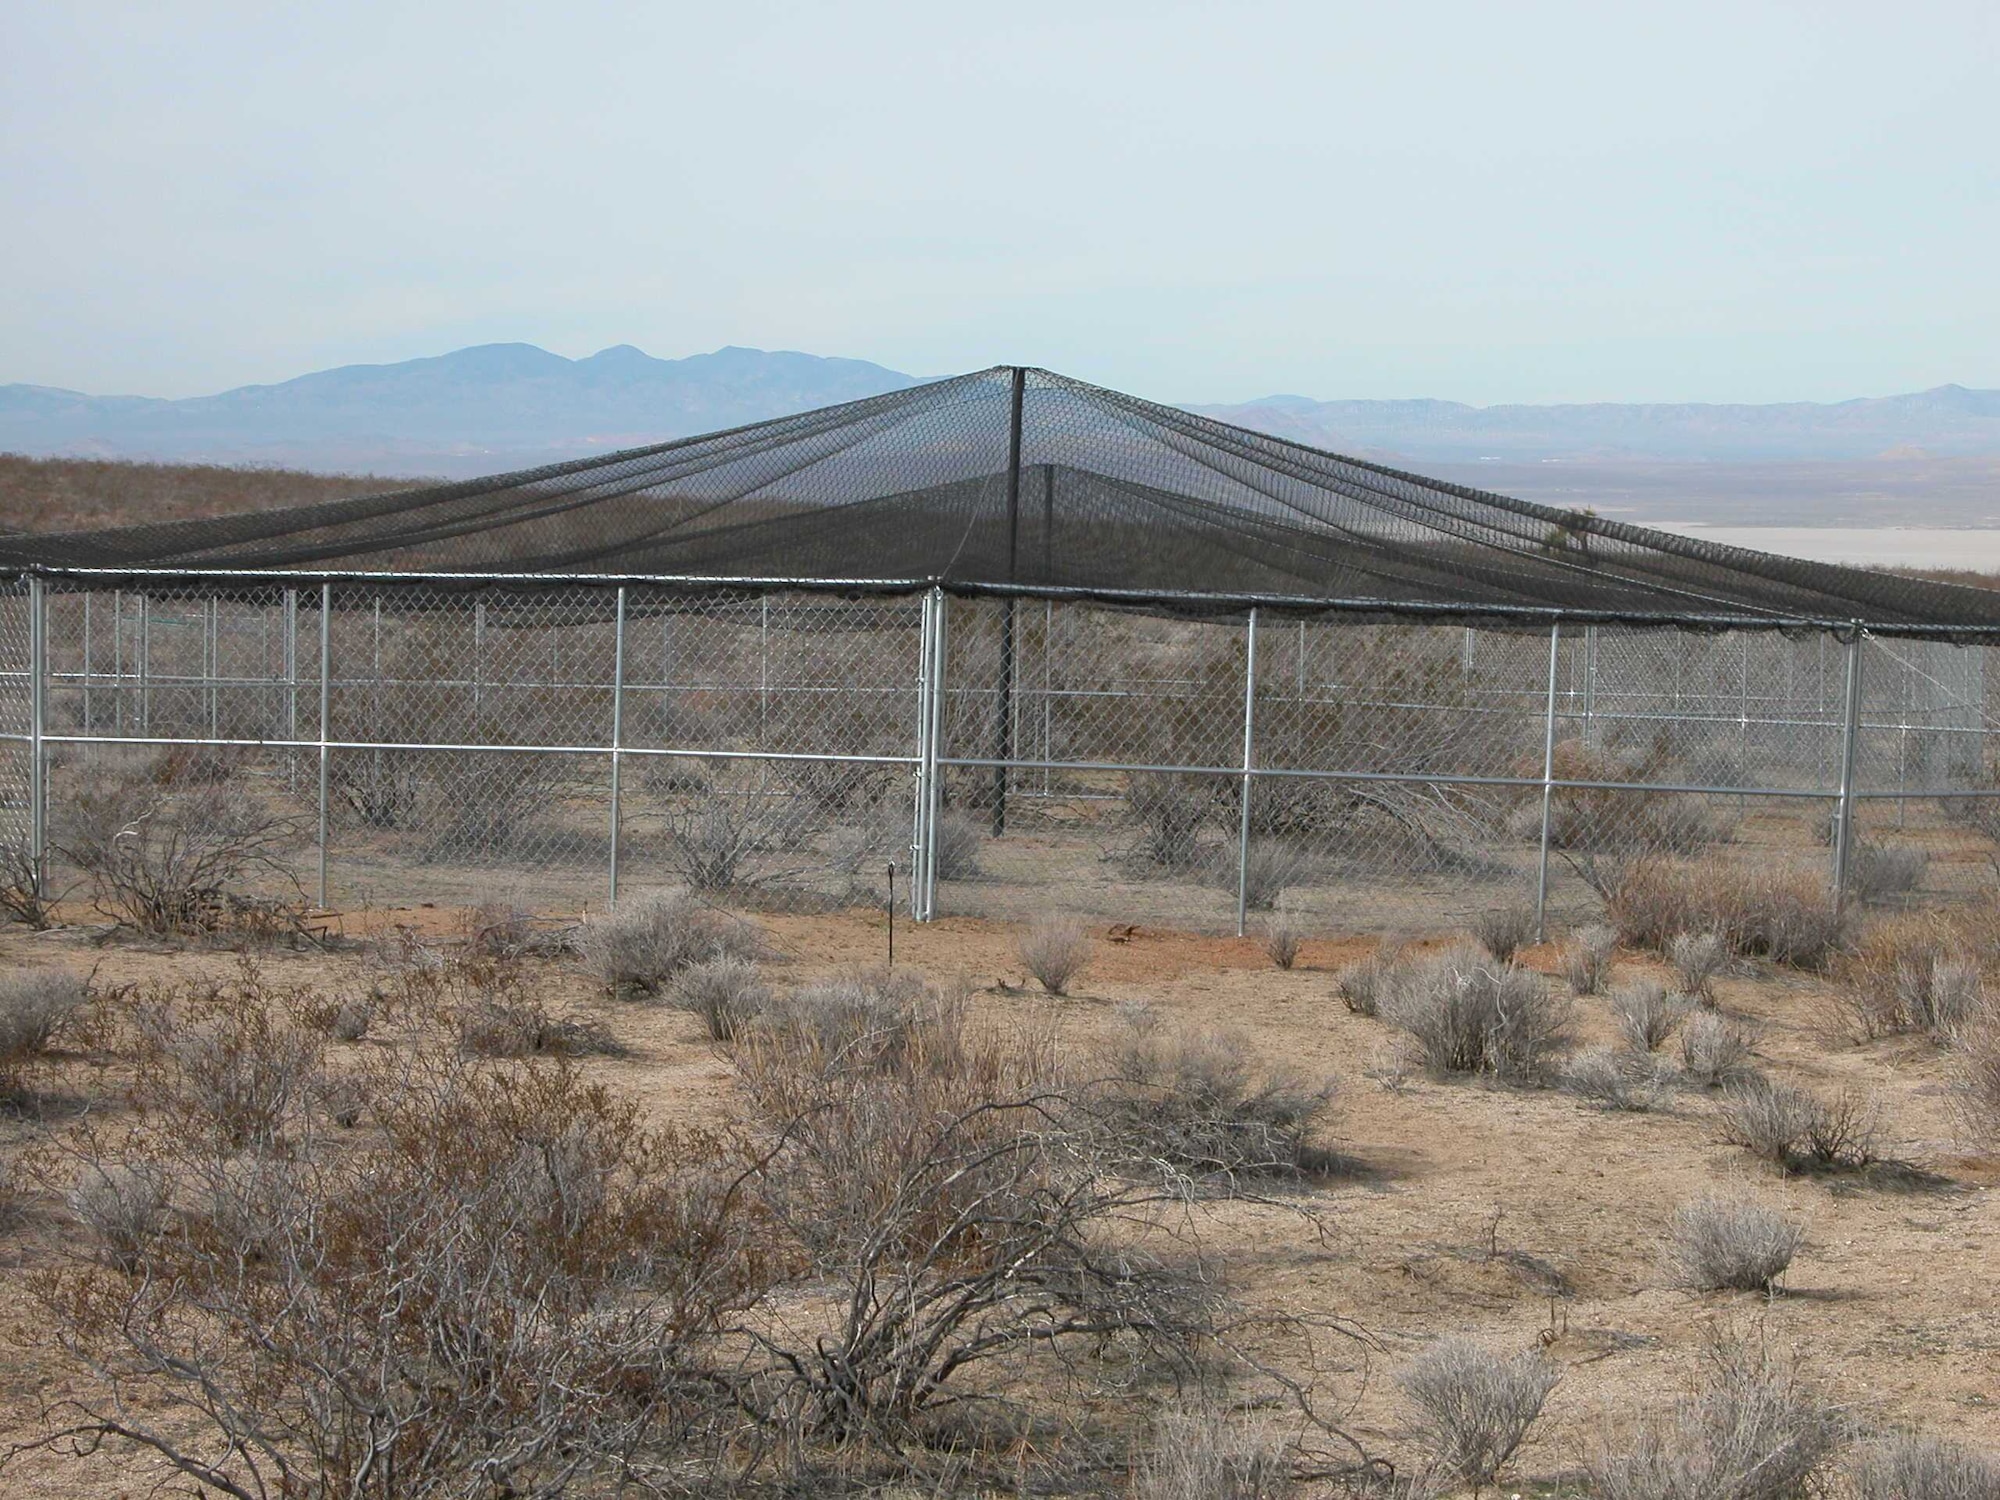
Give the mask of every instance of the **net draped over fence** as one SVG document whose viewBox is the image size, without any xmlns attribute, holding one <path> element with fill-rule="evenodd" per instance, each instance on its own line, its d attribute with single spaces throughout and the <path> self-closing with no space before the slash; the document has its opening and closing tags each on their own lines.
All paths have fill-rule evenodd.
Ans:
<svg viewBox="0 0 2000 1500">
<path fill-rule="evenodd" d="M 1033 370 L 1003 368 L 715 435 L 468 483 L 243 516 L 0 541 L 0 806 L 14 857 L 62 882 L 75 820 L 111 803 L 160 822 L 217 787 L 267 813 L 288 851 L 274 868 L 325 903 L 454 898 L 531 875 L 543 896 L 585 902 L 664 882 L 783 905 L 879 901 L 894 862 L 918 916 L 1076 907 L 1123 921 L 1224 927 L 1279 903 L 1358 927 L 1408 925 L 1520 898 L 1585 912 L 1624 863 L 1646 854 L 1811 867 L 1845 893 L 1887 843 L 1923 850 L 1938 894 L 1992 881 L 1994 801 L 1986 654 L 2000 638 L 2000 595 L 1720 547 L 1467 489 L 1328 454 Z"/>
</svg>

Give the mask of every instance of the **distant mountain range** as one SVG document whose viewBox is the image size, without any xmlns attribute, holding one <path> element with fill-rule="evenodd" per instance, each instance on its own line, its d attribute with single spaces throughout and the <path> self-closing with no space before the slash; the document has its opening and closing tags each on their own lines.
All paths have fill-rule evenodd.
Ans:
<svg viewBox="0 0 2000 1500">
<path fill-rule="evenodd" d="M 732 347 L 678 360 L 656 359 L 623 344 L 574 361 L 527 344 L 495 344 L 395 364 L 345 366 L 281 382 L 181 400 L 93 395 L 33 385 L 0 385 L 0 452 L 254 464 L 403 475 L 470 476 L 680 437 L 906 387 L 922 379 L 863 361 Z M 1417 466 L 1575 462 L 1751 462 L 2000 456 L 2000 392 L 1948 385 L 1920 393 L 1824 404 L 1624 404 L 1471 406 L 1439 400 L 1325 401 L 1285 395 L 1191 409 L 1325 448 Z"/>
</svg>

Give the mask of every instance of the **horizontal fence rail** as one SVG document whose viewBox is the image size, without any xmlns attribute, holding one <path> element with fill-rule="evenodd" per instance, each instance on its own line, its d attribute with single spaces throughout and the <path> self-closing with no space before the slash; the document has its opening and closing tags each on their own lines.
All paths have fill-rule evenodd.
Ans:
<svg viewBox="0 0 2000 1500">
<path fill-rule="evenodd" d="M 274 872 L 322 907 L 474 895 L 511 881 L 580 905 L 671 883 L 734 899 L 807 908 L 901 898 L 920 920 L 952 911 L 1016 918 L 1050 906 L 1238 933 L 1276 906 L 1387 929 L 1519 900 L 1556 922 L 1588 916 L 1621 870 L 1640 858 L 1759 862 L 1823 880 L 1834 902 L 1877 895 L 1887 845 L 1924 864 L 1914 894 L 1945 899 L 1989 886 L 2000 867 L 2000 786 L 1988 737 L 2000 708 L 1982 644 L 1876 638 L 1847 621 L 1801 632 L 1637 629 L 1563 620 L 1502 628 L 1414 619 L 1197 619 L 1141 613 L 1095 597 L 808 592 L 747 581 L 546 579 L 535 594 L 507 593 L 477 581 L 118 574 L 98 582 L 76 574 L 0 585 L 0 837 L 44 888 L 78 889 L 86 813 L 112 805 L 142 830 L 208 812 L 261 820 L 287 853 Z"/>
</svg>

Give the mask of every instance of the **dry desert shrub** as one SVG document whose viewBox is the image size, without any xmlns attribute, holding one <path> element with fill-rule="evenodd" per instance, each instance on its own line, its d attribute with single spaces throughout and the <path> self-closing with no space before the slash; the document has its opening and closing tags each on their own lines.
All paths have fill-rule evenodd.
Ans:
<svg viewBox="0 0 2000 1500">
<path fill-rule="evenodd" d="M 1684 997 L 1669 994 L 1657 981 L 1639 980 L 1622 987 L 1611 996 L 1611 1009 L 1621 1037 L 1629 1048 L 1638 1053 L 1657 1052 L 1687 1017 L 1691 1007 Z"/>
<path fill-rule="evenodd" d="M 936 863 L 936 878 L 945 881 L 965 881 L 977 879 L 982 874 L 982 856 L 987 834 L 976 819 L 962 812 L 946 811 L 939 814 L 934 829 L 934 856 Z"/>
<path fill-rule="evenodd" d="M 1233 1419 L 1213 1406 L 1181 1404 L 1162 1412 L 1153 1422 L 1149 1444 L 1134 1465 L 1133 1500 L 1282 1500 L 1296 1492 L 1292 1464 L 1283 1444 L 1250 1423 Z"/>
<path fill-rule="evenodd" d="M 1728 961 L 1729 951 L 1723 936 L 1716 932 L 1678 934 L 1671 939 L 1666 953 L 1682 993 L 1701 999 L 1713 999 L 1713 980 L 1720 974 Z"/>
<path fill-rule="evenodd" d="M 1880 1107 L 1859 1095 L 1844 1089 L 1828 1099 L 1780 1081 L 1761 1080 L 1732 1088 L 1720 1112 L 1726 1139 L 1788 1172 L 1863 1169 L 1879 1159 Z"/>
<path fill-rule="evenodd" d="M 1738 1027 L 1713 1011 L 1696 1011 L 1686 1021 L 1681 1034 L 1680 1054 L 1682 1066 L 1688 1079 L 1699 1086 L 1711 1088 L 1730 1088 L 1747 1083 L 1756 1077 L 1750 1041 Z"/>
<path fill-rule="evenodd" d="M 1672 1216 L 1663 1257 L 1672 1285 L 1698 1290 L 1770 1291 L 1804 1244 L 1805 1224 L 1788 1219 L 1781 1211 L 1751 1199 L 1704 1195 L 1683 1203 Z"/>
<path fill-rule="evenodd" d="M 1961 1443 L 1929 1434 L 1905 1433 L 1884 1438 L 1865 1447 L 1849 1465 L 1847 1494 L 1853 1500 L 1991 1500 L 2000 1495 L 2000 1460 Z"/>
<path fill-rule="evenodd" d="M 1953 1061 L 1953 1087 L 1960 1112 L 1975 1138 L 1990 1144 L 2000 1139 L 2000 1027 L 1989 1017 L 1963 1035 Z"/>
<path fill-rule="evenodd" d="M 1533 908 L 1525 905 L 1515 905 L 1486 911 L 1473 924 L 1473 934 L 1477 942 L 1496 960 L 1503 964 L 1510 963 L 1520 949 L 1536 941 L 1536 920 Z"/>
<path fill-rule="evenodd" d="M 1431 1472 L 1447 1476 L 1477 1493 L 1498 1476 L 1540 1415 L 1549 1394 L 1560 1378 L 1560 1367 L 1536 1350 L 1505 1358 L 1462 1336 L 1439 1339 L 1397 1373 L 1397 1383 L 1411 1411 L 1415 1433 Z"/>
<path fill-rule="evenodd" d="M 1561 1077 L 1563 1087 L 1583 1099 L 1613 1111 L 1644 1113 L 1659 1107 L 1664 1097 L 1661 1065 L 1647 1053 L 1634 1050 L 1618 1052 L 1603 1048 L 1592 1048 L 1576 1055 L 1565 1065 Z"/>
<path fill-rule="evenodd" d="M 1088 930 L 1080 919 L 1065 914 L 1047 913 L 1034 919 L 1017 940 L 1017 953 L 1023 964 L 1049 995 L 1064 995 L 1071 981 L 1089 962 L 1092 945 Z"/>
<path fill-rule="evenodd" d="M 1381 1014 L 1386 996 L 1404 971 L 1401 962 L 1404 945 L 1400 939 L 1385 936 L 1368 957 L 1343 969 L 1336 979 L 1336 989 L 1349 1013 L 1371 1017 Z"/>
<path fill-rule="evenodd" d="M 1836 915 L 1823 879 L 1766 865 L 1748 866 L 1724 860 L 1690 862 L 1646 857 L 1627 865 L 1608 894 L 1607 911 L 1623 942 L 1664 953 L 1681 933 L 1715 932 L 1731 952 L 1813 971 L 1828 968 L 1844 949 L 1848 937 L 1846 922 Z"/>
<path fill-rule="evenodd" d="M 22 968 L 0 973 L 0 1070 L 44 1054 L 65 1025 L 82 1009 L 88 999 L 88 986 L 81 977 L 56 968 Z"/>
<path fill-rule="evenodd" d="M 909 971 L 853 970 L 801 985 L 768 997 L 751 1040 L 774 1038 L 787 1047 L 812 1050 L 849 1067 L 892 1066 L 919 1033 L 947 1034 L 962 1026 L 965 996 L 958 992 L 944 993 L 929 985 L 922 976 Z"/>
<path fill-rule="evenodd" d="M 684 892 L 662 892 L 634 899 L 583 927 L 576 948 L 585 971 L 612 993 L 623 996 L 655 996 L 663 994 L 673 978 L 689 965 L 723 955 L 751 961 L 764 955 L 762 936 L 753 925 L 723 913 Z"/>
<path fill-rule="evenodd" d="M 1304 918 L 1295 911 L 1282 909 L 1260 927 L 1259 937 L 1265 952 L 1278 969 L 1288 971 L 1294 967 L 1307 933 L 1307 925 Z"/>
<path fill-rule="evenodd" d="M 507 1059 L 534 1057 L 621 1056 L 627 1051 L 604 1024 L 582 1014 L 553 1012 L 538 997 L 495 993 L 455 1009 L 452 1016 L 460 1049 L 468 1056 Z"/>
<path fill-rule="evenodd" d="M 1286 889 L 1300 881 L 1303 870 L 1302 857 L 1298 852 L 1276 839 L 1253 839 L 1244 853 L 1240 871 L 1236 861 L 1227 859 L 1217 862 L 1214 872 L 1216 883 L 1229 890 L 1241 889 L 1246 909 L 1256 911 L 1270 910 L 1277 906 Z"/>
<path fill-rule="evenodd" d="M 79 1171 L 66 1196 L 70 1210 L 105 1260 L 132 1275 L 145 1270 L 155 1244 L 167 1226 L 169 1205 L 169 1178 L 155 1161 L 91 1161 Z"/>
<path fill-rule="evenodd" d="M 1506 1081 L 1528 1083 L 1544 1081 L 1554 1062 L 1571 1040 L 1572 1007 L 1536 974 L 1495 961 L 1476 949 L 1464 947 L 1410 964 L 1391 986 L 1382 1014 L 1413 1038 L 1427 1068 L 1439 1075 L 1488 1074 Z"/>
<path fill-rule="evenodd" d="M 1327 1166 L 1329 1157 L 1314 1148 L 1311 1136 L 1332 1110 L 1338 1089 L 1332 1080 L 1309 1081 L 1296 1073 L 1256 1068 L 1245 1038 L 1228 1031 L 1184 1029 L 1163 1025 L 1147 1007 L 1128 1013 L 1129 1031 L 1109 1057 L 1109 1080 L 1100 1098 L 1102 1112 L 1120 1158 L 1162 1164 L 1176 1173 L 1205 1179 L 1295 1175 Z"/>
<path fill-rule="evenodd" d="M 1847 870 L 1848 888 L 1856 899 L 1873 905 L 1912 893 L 1921 885 L 1929 865 L 1929 854 L 1923 849 L 1908 845 L 1885 845 L 1860 842 L 1849 852 Z"/>
<path fill-rule="evenodd" d="M 673 1005 L 700 1017 L 711 1040 L 726 1042 L 764 1013 L 770 1003 L 770 992 L 754 963 L 726 954 L 689 965 L 674 978 L 668 991 Z"/>
<path fill-rule="evenodd" d="M 1839 970 L 1841 985 L 1834 1002 L 1841 1027 L 1858 1042 L 1889 1034 L 1919 1031 L 1947 1045 L 1986 1011 L 1984 980 L 1966 937 L 1953 922 L 1935 913 L 1901 915 L 1869 926 Z"/>
<path fill-rule="evenodd" d="M 1128 783 L 1126 801 L 1139 832 L 1134 855 L 1143 863 L 1163 871 L 1188 871 L 1203 862 L 1202 835 L 1213 807 L 1207 791 L 1190 779 L 1162 773 L 1134 773 Z"/>
<path fill-rule="evenodd" d="M 1802 1376 L 1794 1363 L 1772 1356 L 1764 1347 L 1724 1336 L 1710 1343 L 1697 1386 L 1667 1411 L 1646 1418 L 1622 1441 L 1609 1441 L 1591 1469 L 1592 1494 L 1603 1500 L 1802 1500 L 1819 1493 L 1845 1432 L 1839 1414 Z"/>
<path fill-rule="evenodd" d="M 1609 974 L 1617 943 L 1617 933 L 1604 925 L 1591 925 L 1577 931 L 1563 947 L 1560 956 L 1562 975 L 1577 996 L 1591 996 L 1600 992 Z"/>
<path fill-rule="evenodd" d="M 323 1041 L 295 1019 L 281 997 L 273 995 L 254 966 L 246 965 L 232 982 L 156 986 L 136 997 L 131 1010 L 131 1057 L 134 1064 L 133 1101 L 144 1114 L 220 1153 L 270 1149 L 297 1127 L 321 1061 Z"/>
</svg>

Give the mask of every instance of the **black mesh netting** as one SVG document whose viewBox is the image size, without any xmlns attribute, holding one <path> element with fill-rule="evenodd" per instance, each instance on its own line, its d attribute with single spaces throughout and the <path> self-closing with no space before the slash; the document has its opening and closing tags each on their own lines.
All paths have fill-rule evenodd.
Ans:
<svg viewBox="0 0 2000 1500">
<path fill-rule="evenodd" d="M 255 514 L 0 541 L 0 569 L 458 573 L 733 579 L 907 590 L 937 582 L 963 594 L 1015 588 L 1188 613 L 1232 613 L 1255 601 L 1292 610 L 1523 620 L 1559 613 L 1583 619 L 1692 624 L 1862 621 L 1880 633 L 1955 637 L 2000 631 L 2000 594 L 1735 549 L 1452 485 L 1287 442 L 1041 371 L 1003 367 L 707 436 L 485 479 Z"/>
</svg>

